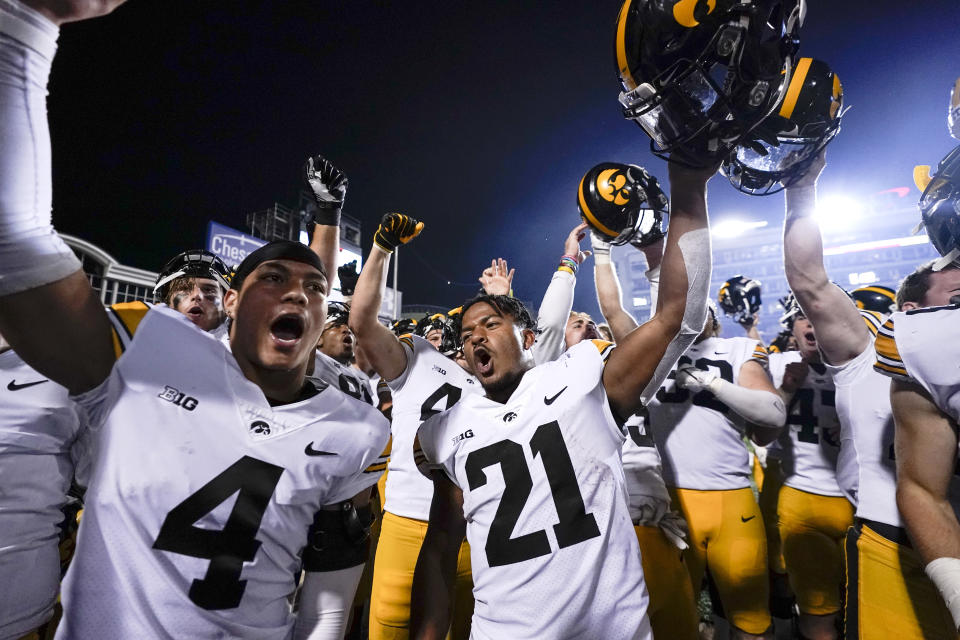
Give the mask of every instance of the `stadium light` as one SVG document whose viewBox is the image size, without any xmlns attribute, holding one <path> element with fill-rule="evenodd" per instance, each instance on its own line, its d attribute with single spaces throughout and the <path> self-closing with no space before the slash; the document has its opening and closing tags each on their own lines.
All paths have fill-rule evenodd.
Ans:
<svg viewBox="0 0 960 640">
<path fill-rule="evenodd" d="M 734 219 L 728 219 L 711 225 L 711 234 L 716 237 L 721 238 L 732 238 L 737 237 L 751 230 L 768 226 L 768 221 L 746 221 Z"/>
<path fill-rule="evenodd" d="M 644 307 L 649 305 L 649 300 L 645 297 L 633 297 L 633 305 L 635 308 L 640 307 Z"/>
<path fill-rule="evenodd" d="M 821 228 L 826 231 L 834 231 L 846 229 L 855 224 L 863 215 L 863 208 L 858 201 L 846 196 L 834 196 L 823 199 L 818 205 L 814 217 Z"/>
</svg>

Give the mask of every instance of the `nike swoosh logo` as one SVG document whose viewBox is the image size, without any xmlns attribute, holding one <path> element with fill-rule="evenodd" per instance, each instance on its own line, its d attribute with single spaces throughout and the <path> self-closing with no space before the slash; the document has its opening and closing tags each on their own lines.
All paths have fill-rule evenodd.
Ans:
<svg viewBox="0 0 960 640">
<path fill-rule="evenodd" d="M 551 405 L 568 387 L 566 386 L 558 392 L 553 396 L 549 398 L 544 397 L 544 403 L 547 405 Z"/>
<path fill-rule="evenodd" d="M 313 449 L 312 442 L 306 446 L 304 451 L 306 455 L 311 456 L 337 456 L 339 453 L 319 450 Z"/>
<path fill-rule="evenodd" d="M 24 389 L 30 387 L 48 382 L 48 380 L 47 379 L 34 382 L 20 384 L 16 384 L 15 380 L 10 381 L 7 386 L 8 391 L 16 391 Z"/>
<path fill-rule="evenodd" d="M 744 518 L 742 515 L 741 518 L 742 522 L 744 523 L 748 522 L 756 517 L 755 515 L 747 518 Z"/>
</svg>

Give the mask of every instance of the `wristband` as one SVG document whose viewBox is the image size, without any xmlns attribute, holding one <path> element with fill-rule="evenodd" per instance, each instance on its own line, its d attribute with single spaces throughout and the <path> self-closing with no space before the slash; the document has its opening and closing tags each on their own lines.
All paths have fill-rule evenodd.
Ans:
<svg viewBox="0 0 960 640">
<path fill-rule="evenodd" d="M 565 255 L 561 257 L 561 258 L 558 270 L 568 271 L 575 276 L 579 267 L 579 263 L 573 256 Z"/>
<path fill-rule="evenodd" d="M 925 566 L 924 571 L 938 589 L 954 621 L 954 626 L 960 628 L 960 559 L 949 557 L 941 557 L 934 560 Z"/>
</svg>

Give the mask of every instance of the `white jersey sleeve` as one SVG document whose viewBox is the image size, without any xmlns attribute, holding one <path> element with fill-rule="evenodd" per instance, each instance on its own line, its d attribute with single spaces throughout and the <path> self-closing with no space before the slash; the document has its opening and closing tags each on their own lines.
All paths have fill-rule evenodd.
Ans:
<svg viewBox="0 0 960 640">
<path fill-rule="evenodd" d="M 14 351 L 0 352 L 0 512 L 0 577 L 0 634 L 3 638 L 24 636 L 48 620 L 53 614 L 60 582 L 59 525 L 64 518 L 62 510 L 73 475 L 71 449 L 79 433 L 79 420 L 66 389 L 47 379 L 23 362 Z"/>
<path fill-rule="evenodd" d="M 381 473 L 369 469 L 389 440 L 389 425 L 375 409 L 331 387 L 305 387 L 301 401 L 271 407 L 260 388 L 244 376 L 231 352 L 180 314 L 159 307 L 148 313 L 105 384 L 76 400 L 96 422 L 96 450 L 75 557 L 63 587 L 64 616 L 59 632 L 63 637 L 130 638 L 230 637 L 287 638 L 293 625 L 287 601 L 314 516 L 323 506 L 337 503 L 374 484 Z"/>
<path fill-rule="evenodd" d="M 476 601 L 471 633 L 475 640 L 565 638 L 648 638 L 647 601 L 637 541 L 628 509 L 620 452 L 624 437 L 610 410 L 602 381 L 603 362 L 613 345 L 599 341 L 583 341 L 555 361 L 528 370 L 512 397 L 503 405 L 476 394 L 466 397 L 444 415 L 423 423 L 419 435 L 424 454 L 431 464 L 443 466 L 462 490 Z"/>
<path fill-rule="evenodd" d="M 738 489 L 750 486 L 751 471 L 748 452 L 741 437 L 743 419 L 707 391 L 691 394 L 688 390 L 677 387 L 675 380 L 677 367 L 689 364 L 711 372 L 732 384 L 737 384 L 742 366 L 750 360 L 766 367 L 767 353 L 758 341 L 744 338 L 709 338 L 691 346 L 681 358 L 648 406 L 649 426 L 662 459 L 664 481 L 668 487 L 703 490 Z"/>
<path fill-rule="evenodd" d="M 443 355 L 421 336 L 409 335 L 399 338 L 407 356 L 407 366 L 401 375 L 388 382 L 392 395 L 392 443 L 386 485 L 384 509 L 395 515 L 424 521 L 428 521 L 433 492 L 432 483 L 421 474 L 413 457 L 414 441 L 417 431 L 424 420 L 454 406 L 463 396 L 481 392 L 480 385 L 453 360 Z"/>
<path fill-rule="evenodd" d="M 775 443 L 776 457 L 780 459 L 786 485 L 809 493 L 828 496 L 843 496 L 837 482 L 836 470 L 840 441 L 840 425 L 836 410 L 835 390 L 832 378 L 824 365 L 810 363 L 807 376 L 803 384 L 792 397 L 787 407 L 787 425 Z M 770 354 L 769 360 L 772 379 L 775 387 L 781 387 L 787 364 L 802 361 L 798 351 Z"/>
</svg>

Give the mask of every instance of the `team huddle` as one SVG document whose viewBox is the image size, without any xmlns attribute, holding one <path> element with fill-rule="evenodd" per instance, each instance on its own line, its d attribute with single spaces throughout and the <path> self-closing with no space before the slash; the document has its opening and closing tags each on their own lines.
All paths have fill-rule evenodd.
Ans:
<svg viewBox="0 0 960 640">
<path fill-rule="evenodd" d="M 51 226 L 51 152 L 45 100 L 60 24 L 107 14 L 123 0 L 0 0 L 0 371 L 6 384 L 0 410 L 0 640 L 57 638 L 564 639 L 957 639 L 960 625 L 960 486 L 956 486 L 960 384 L 955 336 L 960 322 L 960 146 L 931 171 L 917 170 L 922 225 L 942 258 L 920 266 L 895 289 L 876 285 L 848 292 L 829 280 L 815 210 L 826 145 L 839 134 L 844 90 L 827 62 L 798 55 L 805 0 L 625 0 L 616 21 L 614 46 L 624 116 L 641 126 L 655 155 L 667 161 L 668 189 L 644 167 L 608 162 L 589 168 L 575 190 L 581 220 L 570 231 L 536 314 L 512 295 L 513 271 L 499 258 L 480 274 L 481 292 L 448 313 L 382 323 L 381 302 L 392 252 L 428 232 L 429 223 L 398 213 L 383 214 L 361 272 L 336 264 L 348 178 L 319 154 L 307 159 L 301 176 L 314 199 L 309 244 L 274 240 L 230 266 L 208 251 L 188 248 L 164 264 L 154 288 L 155 303 L 101 304 L 76 256 Z M 783 267 L 791 293 L 781 300 L 783 332 L 767 345 L 756 332 L 761 283 L 738 274 L 710 293 L 712 265 L 706 184 L 719 171 L 737 190 L 760 197 L 784 191 Z M 650 318 L 636 318 L 625 307 L 612 253 L 636 250 L 644 255 L 652 299 Z M 590 263 L 603 323 L 577 310 L 573 286 Z M 720 313 L 734 317 L 745 335 L 721 337 Z M 959 88 L 947 124 L 960 137 Z M 712 624 L 698 608 L 701 591 L 710 593 Z M 336 272 L 344 301 L 329 300 Z"/>
</svg>

